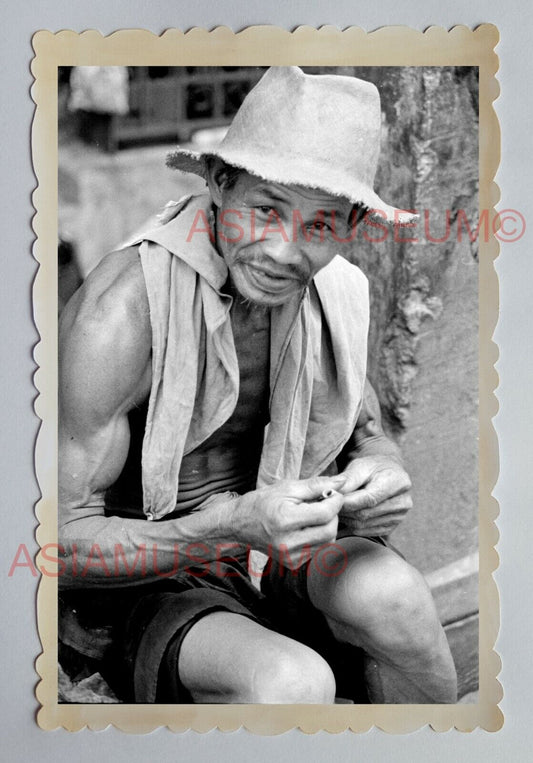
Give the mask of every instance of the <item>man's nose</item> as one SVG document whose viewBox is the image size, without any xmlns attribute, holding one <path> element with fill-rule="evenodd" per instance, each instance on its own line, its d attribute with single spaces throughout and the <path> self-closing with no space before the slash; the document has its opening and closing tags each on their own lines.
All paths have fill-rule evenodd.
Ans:
<svg viewBox="0 0 533 763">
<path fill-rule="evenodd" d="M 290 265 L 301 266 L 304 260 L 304 255 L 298 242 L 292 241 L 290 237 L 286 240 L 281 235 L 268 237 L 264 242 L 262 249 L 264 254 L 278 264 L 286 266 Z"/>
</svg>

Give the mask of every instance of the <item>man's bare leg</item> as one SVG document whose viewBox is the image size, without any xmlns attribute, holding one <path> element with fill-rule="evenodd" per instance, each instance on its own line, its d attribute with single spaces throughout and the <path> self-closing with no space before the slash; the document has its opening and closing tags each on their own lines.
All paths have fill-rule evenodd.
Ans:
<svg viewBox="0 0 533 763">
<path fill-rule="evenodd" d="M 180 652 L 178 669 L 181 682 L 188 690 L 196 703 L 307 703 L 332 704 L 335 697 L 335 679 L 327 663 L 314 651 L 302 644 L 267 629 L 245 616 L 227 612 L 216 612 L 205 616 L 193 626 L 184 639 Z"/>
<path fill-rule="evenodd" d="M 456 703 L 457 682 L 455 668 L 443 628 L 440 624 L 431 594 L 421 574 L 392 551 L 367 539 L 351 537 L 336 541 L 343 549 L 338 551 L 339 565 L 335 566 L 330 557 L 327 569 L 341 569 L 346 561 L 345 569 L 337 576 L 320 573 L 323 565 L 311 563 L 308 581 L 308 590 L 312 604 L 324 613 L 335 636 L 340 640 L 363 648 L 371 658 L 367 672 L 368 690 L 371 701 L 377 703 Z"/>
</svg>

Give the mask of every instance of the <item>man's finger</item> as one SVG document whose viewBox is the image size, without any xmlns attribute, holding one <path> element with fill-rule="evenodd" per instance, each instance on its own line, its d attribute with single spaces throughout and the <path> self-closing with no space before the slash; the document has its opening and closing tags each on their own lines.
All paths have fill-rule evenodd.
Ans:
<svg viewBox="0 0 533 763">
<path fill-rule="evenodd" d="M 376 528 L 388 527 L 389 531 L 398 524 L 400 523 L 406 512 L 400 513 L 388 514 L 367 520 L 362 520 L 357 516 L 350 518 L 344 518 L 341 520 L 343 533 L 346 529 L 352 530 L 358 534 L 363 530 L 376 534 Z"/>
<path fill-rule="evenodd" d="M 302 528 L 326 524 L 336 518 L 343 506 L 345 498 L 342 494 L 333 491 L 332 495 L 323 499 L 319 502 L 301 503 L 291 509 L 290 519 L 292 528 Z"/>
<path fill-rule="evenodd" d="M 380 494 L 365 488 L 356 491 L 345 497 L 343 509 L 352 512 L 376 507 L 385 500 L 385 497 L 381 498 Z"/>
<path fill-rule="evenodd" d="M 273 557 L 279 560 L 283 559 L 288 560 L 290 566 L 294 568 L 298 567 L 305 562 L 310 560 L 314 551 L 325 544 L 334 542 L 336 538 L 338 525 L 336 517 L 324 526 L 301 529 L 286 534 L 282 541 L 271 546 L 270 552 Z"/>
<path fill-rule="evenodd" d="M 378 468 L 371 469 L 371 464 L 368 464 L 366 459 L 362 459 L 363 463 L 359 469 L 355 468 L 358 466 L 357 460 L 352 463 L 347 471 L 348 478 L 341 491 L 348 495 L 360 489 L 370 491 L 382 500 L 392 496 L 407 492 L 411 489 L 411 483 L 407 473 L 396 465 L 390 466 L 382 465 Z M 363 479 L 366 471 L 366 478 Z"/>
<path fill-rule="evenodd" d="M 338 524 L 337 517 L 335 517 L 330 522 L 321 526 L 317 526 L 306 528 L 293 534 L 293 538 L 300 548 L 303 546 L 308 546 L 312 548 L 316 548 L 323 544 L 332 542 L 336 539 Z"/>
<path fill-rule="evenodd" d="M 344 484 L 346 480 L 346 476 L 341 474 L 333 476 L 320 476 L 309 478 L 305 480 L 295 481 L 289 484 L 287 491 L 287 496 L 293 498 L 303 501 L 315 501 L 320 498 L 329 491 L 338 491 Z"/>
<path fill-rule="evenodd" d="M 344 497 L 344 504 L 341 512 L 341 516 L 351 517 L 356 513 L 362 515 L 362 518 L 380 516 L 394 512 L 408 512 L 412 507 L 412 500 L 410 495 L 402 494 L 379 501 L 371 491 L 362 489 Z"/>
<path fill-rule="evenodd" d="M 347 480 L 343 489 L 352 492 L 363 487 L 371 479 L 373 471 L 373 466 L 365 459 L 356 459 L 350 463 L 349 473 L 347 470 Z"/>
</svg>

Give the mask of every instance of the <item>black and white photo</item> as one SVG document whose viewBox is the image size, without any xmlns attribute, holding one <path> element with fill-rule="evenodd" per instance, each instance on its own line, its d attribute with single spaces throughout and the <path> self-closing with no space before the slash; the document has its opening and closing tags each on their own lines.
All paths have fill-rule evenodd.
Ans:
<svg viewBox="0 0 533 763">
<path fill-rule="evenodd" d="M 479 267 L 493 237 L 492 217 L 480 202 L 480 65 L 162 65 L 158 65 L 60 65 L 57 70 L 57 240 L 57 535 L 48 537 L 43 577 L 54 580 L 57 611 L 57 704 L 66 711 L 70 705 L 139 705 L 187 713 L 187 706 L 331 706 L 331 713 L 371 712 L 371 707 L 428 706 L 428 718 L 452 717 L 445 708 L 476 707 L 480 700 L 480 598 L 478 589 L 480 500 Z"/>
</svg>

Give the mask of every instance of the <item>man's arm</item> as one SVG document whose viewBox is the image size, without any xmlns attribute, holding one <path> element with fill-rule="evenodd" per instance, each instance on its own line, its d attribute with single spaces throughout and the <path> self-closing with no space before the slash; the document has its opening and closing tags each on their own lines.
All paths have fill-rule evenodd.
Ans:
<svg viewBox="0 0 533 763">
<path fill-rule="evenodd" d="M 352 534 L 368 537 L 379 536 L 387 536 L 402 520 L 412 505 L 410 480 L 404 468 L 398 447 L 384 433 L 381 422 L 381 414 L 378 399 L 369 381 L 367 379 L 364 394 L 363 405 L 352 438 L 343 452 L 340 462 L 342 473 L 347 478 L 342 490 L 345 499 L 340 514 L 340 536 Z"/>
<path fill-rule="evenodd" d="M 324 501 L 319 500 L 322 491 L 342 486 L 344 478 L 321 478 L 283 483 L 249 493 L 241 497 L 180 519 L 156 522 L 105 516 L 104 505 L 105 490 L 118 478 L 127 457 L 130 439 L 127 413 L 149 395 L 151 380 L 151 330 L 147 298 L 140 263 L 135 251 L 130 250 L 107 257 L 92 273 L 64 310 L 60 324 L 59 400 L 59 538 L 61 562 L 66 566 L 59 580 L 64 587 L 131 585 L 187 567 L 194 552 L 203 559 L 215 559 L 222 544 L 248 544 L 263 552 L 282 544 L 295 553 L 304 546 L 317 546 L 334 539 L 337 531 L 337 515 L 343 501 L 339 493 Z M 146 547 L 146 568 L 140 564 L 138 555 Z M 200 550 L 190 548 L 196 543 L 203 544 Z M 153 547 L 158 555 L 154 565 Z M 222 556 L 230 550 L 224 546 Z"/>
</svg>

